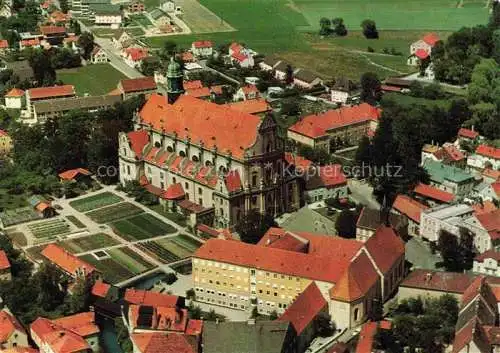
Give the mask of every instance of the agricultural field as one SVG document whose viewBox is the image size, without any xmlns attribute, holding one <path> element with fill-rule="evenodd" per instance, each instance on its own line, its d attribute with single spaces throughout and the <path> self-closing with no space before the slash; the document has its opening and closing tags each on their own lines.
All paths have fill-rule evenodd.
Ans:
<svg viewBox="0 0 500 353">
<path fill-rule="evenodd" d="M 48 220 L 29 224 L 27 227 L 31 232 L 36 239 L 42 241 L 52 239 L 54 239 L 58 236 L 64 235 L 70 233 L 70 226 L 67 221 L 61 218 L 55 218 Z"/>
<path fill-rule="evenodd" d="M 78 96 L 84 96 L 85 94 L 94 95 L 105 95 L 115 88 L 120 80 L 126 78 L 121 72 L 117 70 L 109 64 L 94 64 L 85 66 L 77 68 L 57 70 L 57 79 L 60 80 L 66 84 L 74 85 Z"/>
<path fill-rule="evenodd" d="M 165 223 L 151 214 L 142 213 L 135 216 L 113 222 L 111 226 L 114 231 L 123 238 L 129 241 L 132 241 L 146 239 L 175 232 L 175 228 Z"/>
<path fill-rule="evenodd" d="M 5 233 L 8 238 L 17 246 L 20 247 L 24 247 L 28 244 L 27 240 L 25 236 L 22 232 L 20 232 L 13 230 L 15 231 L 6 231 Z"/>
<path fill-rule="evenodd" d="M 40 215 L 30 206 L 28 207 L 24 207 L 13 209 L 6 210 L 0 213 L 0 219 L 4 227 L 8 227 L 14 225 L 40 219 Z"/>
<path fill-rule="evenodd" d="M 196 0 L 181 0 L 176 3 L 182 7 L 184 13 L 182 19 L 186 23 L 193 33 L 206 33 L 221 32 L 234 31 L 235 29 L 225 21 L 202 5 Z"/>
<path fill-rule="evenodd" d="M 68 215 L 67 217 L 66 215 L 67 220 L 68 220 L 72 223 L 73 223 L 77 228 L 82 229 L 87 227 L 76 217 L 72 215 Z"/>
<path fill-rule="evenodd" d="M 153 23 L 144 15 L 143 14 L 139 14 L 137 15 L 133 15 L 129 17 L 136 25 L 145 27 L 146 28 L 153 27 Z"/>
<path fill-rule="evenodd" d="M 46 244 L 42 245 L 39 245 L 31 247 L 25 250 L 25 251 L 29 258 L 30 258 L 33 260 L 38 262 L 43 260 L 44 258 L 41 254 L 42 250 L 48 245 Z"/>
<path fill-rule="evenodd" d="M 105 207 L 86 213 L 86 215 L 96 222 L 101 224 L 106 223 L 110 223 L 117 220 L 135 215 L 141 213 L 143 213 L 142 209 L 128 202 L 124 202 L 119 204 Z"/>
<path fill-rule="evenodd" d="M 69 203 L 73 208 L 80 212 L 85 212 L 89 211 L 106 206 L 108 206 L 124 200 L 119 196 L 110 192 L 104 192 L 98 194 L 87 197 L 73 201 Z"/>
<path fill-rule="evenodd" d="M 164 238 L 159 240 L 142 243 L 138 245 L 141 249 L 160 261 L 167 264 L 191 256 L 201 245 L 201 243 L 194 239 L 186 235 L 182 234 L 171 238 Z"/>
<path fill-rule="evenodd" d="M 120 244 L 117 241 L 109 235 L 104 233 L 95 234 L 78 238 L 64 240 L 58 244 L 68 251 L 76 254 L 108 247 Z"/>
</svg>

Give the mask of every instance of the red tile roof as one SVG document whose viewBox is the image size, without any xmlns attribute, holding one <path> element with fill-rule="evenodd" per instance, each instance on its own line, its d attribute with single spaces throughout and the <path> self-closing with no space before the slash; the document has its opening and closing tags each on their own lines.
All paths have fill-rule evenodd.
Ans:
<svg viewBox="0 0 500 353">
<path fill-rule="evenodd" d="M 486 168 L 482 171 L 482 175 L 485 177 L 491 178 L 495 180 L 500 180 L 500 170 L 494 170 L 490 168 Z"/>
<path fill-rule="evenodd" d="M 83 272 L 87 275 L 97 270 L 96 268 L 70 253 L 61 247 L 55 244 L 49 244 L 42 250 L 41 255 L 65 271 L 75 277 L 77 272 Z"/>
<path fill-rule="evenodd" d="M 185 81 L 183 82 L 183 86 L 185 90 L 189 90 L 202 88 L 203 86 L 202 82 L 199 80 L 194 80 L 190 81 Z"/>
<path fill-rule="evenodd" d="M 144 59 L 149 56 L 147 48 L 139 48 L 133 47 L 131 48 L 127 48 L 124 50 L 125 54 L 126 57 L 130 57 L 131 60 L 135 62 L 140 61 Z"/>
<path fill-rule="evenodd" d="M 496 211 L 476 215 L 476 217 L 484 228 L 489 232 L 489 231 L 500 230 L 500 209 L 494 210 Z"/>
<path fill-rule="evenodd" d="M 500 252 L 498 252 L 494 250 L 487 250 L 474 258 L 474 261 L 482 262 L 486 259 L 492 259 L 498 262 L 499 260 L 500 262 Z"/>
<path fill-rule="evenodd" d="M 32 88 L 27 91 L 30 99 L 42 99 L 49 98 L 60 97 L 75 96 L 75 90 L 73 85 L 63 85 L 61 86 L 54 86 L 48 87 Z"/>
<path fill-rule="evenodd" d="M 400 287 L 407 287 L 428 290 L 438 291 L 461 294 L 465 292 L 467 288 L 471 285 L 475 277 L 472 275 L 464 273 L 460 273 L 437 271 L 422 269 L 416 269 L 409 274 L 400 285 Z"/>
<path fill-rule="evenodd" d="M 203 329 L 203 320 L 198 320 L 190 319 L 188 322 L 185 332 L 186 335 L 197 336 L 198 336 L 202 333 Z"/>
<path fill-rule="evenodd" d="M 183 62 L 195 62 L 195 60 L 194 55 L 190 52 L 184 52 L 181 54 L 181 58 Z"/>
<path fill-rule="evenodd" d="M 427 33 L 422 39 L 424 42 L 433 47 L 440 39 L 438 35 L 435 33 Z"/>
<path fill-rule="evenodd" d="M 9 269 L 11 266 L 8 258 L 4 250 L 0 250 L 0 270 L 2 270 Z"/>
<path fill-rule="evenodd" d="M 235 52 L 230 56 L 233 56 L 231 57 L 241 63 L 242 62 L 248 59 L 248 57 L 244 54 L 240 52 Z"/>
<path fill-rule="evenodd" d="M 130 143 L 131 148 L 134 152 L 135 153 L 137 158 L 142 158 L 142 155 L 144 147 L 149 143 L 149 135 L 147 131 L 145 130 L 136 130 L 138 131 L 134 131 L 127 133 L 127 136 Z"/>
<path fill-rule="evenodd" d="M 379 322 L 368 322 L 363 325 L 360 334 L 355 353 L 372 353 L 373 348 L 374 338 L 378 330 L 381 329 L 389 330 L 391 327 L 391 323 L 388 321 L 383 321 Z"/>
<path fill-rule="evenodd" d="M 186 195 L 185 194 L 181 183 L 174 183 L 176 184 L 171 184 L 167 189 L 164 195 L 164 198 L 170 200 L 174 200 L 182 198 Z"/>
<path fill-rule="evenodd" d="M 156 90 L 157 86 L 155 80 L 154 82 L 154 77 L 139 77 L 141 78 L 126 79 L 120 80 L 120 84 L 123 90 L 123 93 L 128 93 L 144 91 L 149 90 Z"/>
<path fill-rule="evenodd" d="M 280 321 L 289 321 L 292 325 L 297 333 L 298 336 L 312 323 L 319 313 L 327 308 L 327 303 L 316 284 L 313 281 L 295 300 L 278 319 Z"/>
<path fill-rule="evenodd" d="M 207 40 L 203 41 L 196 41 L 191 44 L 196 48 L 209 48 L 213 47 L 213 43 L 210 41 Z"/>
<path fill-rule="evenodd" d="M 475 204 L 470 206 L 473 208 L 475 216 L 476 215 L 485 213 L 489 213 L 495 211 L 497 208 L 493 202 L 488 200 L 487 200 L 480 204 Z"/>
<path fill-rule="evenodd" d="M 103 282 L 101 281 L 96 281 L 93 287 L 92 288 L 92 292 L 91 290 L 92 295 L 97 296 L 102 298 L 106 298 L 107 295 L 109 290 L 111 287 L 111 285 Z"/>
<path fill-rule="evenodd" d="M 230 108 L 250 114 L 258 114 L 270 111 L 272 109 L 265 99 L 261 99 L 257 98 L 258 99 L 254 99 L 236 102 L 226 104 L 230 107 Z"/>
<path fill-rule="evenodd" d="M 460 128 L 458 132 L 458 136 L 467 138 L 471 139 L 475 139 L 479 136 L 479 132 L 464 128 Z"/>
<path fill-rule="evenodd" d="M 301 156 L 288 152 L 286 152 L 285 155 L 285 160 L 290 164 L 295 166 L 296 168 L 301 169 L 306 169 L 312 166 L 313 165 L 312 161 L 309 160 Z"/>
<path fill-rule="evenodd" d="M 28 347 L 17 346 L 15 347 L 3 349 L 0 350 L 0 353 L 39 353 L 39 350 L 34 348 Z"/>
<path fill-rule="evenodd" d="M 7 40 L 0 40 L 0 49 L 4 49 L 9 48 L 9 44 Z"/>
<path fill-rule="evenodd" d="M 346 184 L 347 180 L 346 176 L 342 173 L 342 165 L 338 164 L 329 165 L 321 166 L 316 170 L 318 170 L 318 174 L 321 180 L 324 187 L 328 188 Z"/>
<path fill-rule="evenodd" d="M 461 301 L 461 305 L 462 309 L 464 307 L 472 301 L 477 295 L 481 294 L 482 289 L 486 284 L 486 280 L 485 282 L 486 277 L 482 275 L 478 275 L 471 284 L 465 291 L 462 297 Z"/>
<path fill-rule="evenodd" d="M 397 195 L 392 207 L 399 212 L 405 215 L 416 223 L 420 224 L 420 216 L 422 211 L 428 208 L 428 207 L 409 197 L 405 195 Z"/>
<path fill-rule="evenodd" d="M 164 132 L 172 134 L 176 133 L 178 139 L 185 139 L 189 137 L 194 144 L 203 143 L 205 148 L 217 147 L 219 153 L 226 154 L 231 153 L 234 158 L 243 158 L 245 150 L 254 145 L 257 138 L 258 128 L 261 122 L 259 117 L 230 109 L 226 107 L 194 98 L 186 95 L 180 96 L 173 105 L 168 105 L 165 96 L 153 94 L 143 107 L 139 114 L 142 123 L 150 124 L 157 132 L 163 127 Z"/>
<path fill-rule="evenodd" d="M 243 46 L 238 43 L 234 42 L 230 45 L 229 49 L 235 52 L 240 52 L 243 48 Z"/>
<path fill-rule="evenodd" d="M 40 45 L 40 40 L 37 38 L 33 39 L 31 39 L 21 40 L 20 43 L 25 47 L 35 46 Z"/>
<path fill-rule="evenodd" d="M 482 144 L 477 147 L 475 152 L 480 155 L 497 160 L 500 159 L 500 148 L 497 148 Z"/>
<path fill-rule="evenodd" d="M 270 247 L 278 249 L 307 253 L 308 251 L 309 240 L 299 236 L 300 235 L 287 231 L 281 234 L 274 234 L 271 232 L 267 232 L 260 240 L 257 245 Z"/>
<path fill-rule="evenodd" d="M 323 136 L 327 134 L 328 130 L 372 120 L 378 120 L 381 113 L 380 109 L 378 109 L 366 103 L 355 106 L 348 106 L 333 110 L 328 111 L 325 113 L 317 115 L 310 115 L 305 117 L 290 127 L 289 130 L 311 138 L 315 138 Z"/>
<path fill-rule="evenodd" d="M 59 174 L 59 178 L 66 180 L 72 180 L 80 174 L 85 176 L 89 176 L 93 174 L 92 173 L 86 169 L 82 168 L 75 168 L 77 169 L 73 169 L 65 171 Z"/>
<path fill-rule="evenodd" d="M 198 224 L 197 226 L 197 230 L 198 230 L 215 238 L 217 238 L 218 237 L 220 232 L 217 230 L 207 225 L 203 224 Z"/>
<path fill-rule="evenodd" d="M 151 319 L 151 326 L 143 327 L 139 322 L 141 309 L 146 306 L 142 305 L 137 305 L 133 304 L 129 306 L 129 311 L 128 316 L 131 329 L 140 328 L 167 331 L 172 331 L 180 333 L 184 333 L 186 329 L 188 320 L 188 314 L 187 309 L 182 309 L 175 307 L 153 306 L 153 309 Z"/>
<path fill-rule="evenodd" d="M 379 275 L 365 252 L 362 252 L 349 266 L 348 270 L 344 274 L 340 280 L 330 291 L 330 295 L 331 299 L 347 302 L 353 302 L 365 296 L 371 288 L 372 289 L 376 284 L 379 279 Z"/>
<path fill-rule="evenodd" d="M 429 52 L 423 49 L 417 49 L 415 52 L 415 57 L 416 55 L 419 59 L 423 60 L 429 57 Z"/>
<path fill-rule="evenodd" d="M 392 227 L 380 226 L 370 238 L 365 243 L 365 247 L 381 272 L 386 273 L 390 270 L 393 265 L 397 262 L 399 258 L 404 257 L 405 251 L 405 247 L 404 243 L 396 233 Z"/>
<path fill-rule="evenodd" d="M 183 335 L 175 334 L 153 333 L 133 333 L 130 337 L 141 353 L 196 353 L 199 351 L 194 348 L 192 343 L 190 343 L 187 337 Z"/>
<path fill-rule="evenodd" d="M 24 96 L 25 92 L 26 91 L 17 88 L 13 88 L 4 96 L 7 97 L 20 97 Z"/>
<path fill-rule="evenodd" d="M 466 157 L 459 149 L 452 144 L 448 144 L 444 146 L 443 147 L 444 151 L 445 151 L 451 160 L 456 161 L 460 161 L 465 159 Z"/>
<path fill-rule="evenodd" d="M 238 170 L 231 170 L 225 177 L 225 179 L 226 187 L 229 193 L 237 192 L 242 190 L 242 184 L 240 176 Z"/>
<path fill-rule="evenodd" d="M 71 331 L 80 336 L 85 337 L 97 334 L 99 333 L 99 329 L 95 322 L 95 312 L 84 312 L 76 314 L 59 318 L 51 321 L 55 324 L 67 330 Z"/>
<path fill-rule="evenodd" d="M 40 26 L 40 31 L 44 36 L 55 34 L 65 34 L 66 32 L 66 28 L 63 26 Z"/>
<path fill-rule="evenodd" d="M 211 92 L 210 88 L 206 87 L 202 87 L 200 88 L 186 88 L 185 94 L 196 98 L 209 97 L 211 93 Z"/>
<path fill-rule="evenodd" d="M 454 198 L 454 194 L 449 193 L 441 190 L 435 187 L 425 184 L 420 183 L 414 188 L 414 192 L 419 195 L 428 198 L 446 203 L 450 203 Z"/>
<path fill-rule="evenodd" d="M 132 288 L 128 288 L 125 293 L 124 300 L 131 304 L 142 305 L 155 306 L 170 307 L 174 307 L 178 304 L 179 297 L 172 295 L 154 292 Z"/>
<path fill-rule="evenodd" d="M 14 316 L 5 310 L 0 310 L 0 344 L 8 343 L 7 342 L 13 333 L 14 334 L 17 331 L 26 334 L 25 330 L 23 328 Z"/>
</svg>

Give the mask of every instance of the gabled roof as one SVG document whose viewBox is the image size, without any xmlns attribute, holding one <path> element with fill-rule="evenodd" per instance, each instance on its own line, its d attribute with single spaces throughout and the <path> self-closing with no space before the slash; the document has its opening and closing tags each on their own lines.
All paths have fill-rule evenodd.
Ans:
<svg viewBox="0 0 500 353">
<path fill-rule="evenodd" d="M 138 131 L 134 131 L 127 133 L 127 135 L 131 148 L 134 152 L 136 154 L 137 158 L 142 158 L 142 155 L 144 147 L 149 143 L 149 135 L 147 131 L 145 130 L 136 130 Z"/>
<path fill-rule="evenodd" d="M 416 269 L 410 273 L 399 286 L 404 287 L 419 289 L 438 291 L 461 294 L 465 292 L 473 282 L 475 277 L 472 275 L 464 273 L 460 273 L 430 270 L 424 269 Z"/>
<path fill-rule="evenodd" d="M 0 250 L 0 270 L 3 270 L 8 269 L 11 267 L 10 262 L 4 250 Z"/>
<path fill-rule="evenodd" d="M 176 184 L 171 184 L 167 189 L 164 195 L 164 198 L 169 200 L 173 200 L 183 198 L 185 195 L 183 188 L 181 183 L 174 183 Z"/>
<path fill-rule="evenodd" d="M 264 235 L 258 243 L 258 245 L 279 249 L 298 252 L 307 253 L 308 251 L 309 241 L 295 233 L 286 231 L 282 234 L 275 234 L 268 232 Z"/>
<path fill-rule="evenodd" d="M 435 33 L 427 33 L 422 39 L 424 42 L 433 47 L 440 39 L 438 35 Z"/>
<path fill-rule="evenodd" d="M 16 88 L 12 88 L 5 96 L 5 97 L 9 97 L 11 98 L 16 97 L 20 97 L 24 96 L 25 92 L 26 91 Z"/>
<path fill-rule="evenodd" d="M 192 80 L 190 81 L 185 81 L 183 82 L 183 86 L 185 90 L 198 89 L 202 88 L 203 86 L 201 80 Z"/>
<path fill-rule="evenodd" d="M 471 205 L 471 207 L 474 211 L 475 216 L 476 215 L 486 213 L 490 213 L 496 210 L 497 208 L 493 202 L 488 200 L 485 201 L 481 203 Z"/>
<path fill-rule="evenodd" d="M 497 160 L 500 160 L 500 148 L 497 148 L 482 144 L 477 147 L 475 152 L 480 155 Z"/>
<path fill-rule="evenodd" d="M 86 337 L 97 334 L 99 333 L 99 329 L 95 322 L 95 312 L 83 312 L 76 314 L 67 316 L 52 320 L 53 323 L 67 330 L 69 330 L 82 337 Z"/>
<path fill-rule="evenodd" d="M 75 275 L 77 271 L 83 271 L 87 275 L 95 271 L 96 268 L 70 253 L 61 247 L 55 244 L 49 244 L 42 250 L 41 255 L 65 271 L 72 275 Z"/>
<path fill-rule="evenodd" d="M 65 171 L 59 174 L 59 178 L 66 180 L 72 180 L 76 177 L 81 174 L 81 175 L 88 176 L 92 175 L 92 173 L 86 169 L 82 168 L 75 168 L 77 169 L 73 169 Z"/>
<path fill-rule="evenodd" d="M 380 225 L 384 223 L 380 210 L 372 209 L 367 207 L 363 207 L 361 211 L 357 221 L 356 226 L 359 227 L 375 231 Z M 394 212 L 390 212 L 389 217 L 389 224 L 397 230 L 403 227 L 407 227 L 407 223 L 406 219 L 404 215 L 397 214 Z"/>
<path fill-rule="evenodd" d="M 475 353 L 491 353 L 491 348 L 488 342 L 488 337 L 486 332 L 477 319 L 473 319 L 456 333 L 453 343 L 452 353 L 461 353 L 466 346 L 474 343 L 480 351 L 475 351 Z"/>
<path fill-rule="evenodd" d="M 97 296 L 102 298 L 106 298 L 107 294 L 111 287 L 111 285 L 103 282 L 101 281 L 96 281 L 91 291 L 92 295 Z"/>
<path fill-rule="evenodd" d="M 203 41 L 196 41 L 192 43 L 193 46 L 198 49 L 203 48 L 209 48 L 213 47 L 213 43 L 210 41 L 207 40 Z"/>
<path fill-rule="evenodd" d="M 290 164 L 295 166 L 295 168 L 304 170 L 312 166 L 313 162 L 303 157 L 289 152 L 285 152 L 285 160 Z"/>
<path fill-rule="evenodd" d="M 387 321 L 381 321 L 379 322 L 368 322 L 363 325 L 360 332 L 359 339 L 357 344 L 355 353 L 373 353 L 373 346 L 375 335 L 379 329 L 391 330 L 391 322 Z"/>
<path fill-rule="evenodd" d="M 425 184 L 419 183 L 414 189 L 413 191 L 417 194 L 428 198 L 446 203 L 448 203 L 452 202 L 454 198 L 454 194 L 443 191 L 435 187 Z"/>
<path fill-rule="evenodd" d="M 463 137 L 470 139 L 476 139 L 478 136 L 479 138 L 479 133 L 476 131 L 464 128 L 460 128 L 458 132 L 458 136 Z"/>
<path fill-rule="evenodd" d="M 179 297 L 172 295 L 166 294 L 143 290 L 132 288 L 128 288 L 125 293 L 124 300 L 130 304 L 143 305 L 154 306 L 171 307 L 175 307 L 178 303 Z"/>
<path fill-rule="evenodd" d="M 0 344 L 8 343 L 7 342 L 13 333 L 14 334 L 17 331 L 26 334 L 25 330 L 23 328 L 14 316 L 10 313 L 5 310 L 0 310 Z"/>
<path fill-rule="evenodd" d="M 128 48 L 124 49 L 126 56 L 130 56 L 131 61 L 140 61 L 148 57 L 148 49 L 146 48 L 141 48 L 131 47 L 133 48 Z"/>
<path fill-rule="evenodd" d="M 141 353 L 197 353 L 198 351 L 193 343 L 189 339 L 189 338 L 183 335 L 172 333 L 169 334 L 165 333 L 133 333 L 130 337 Z"/>
<path fill-rule="evenodd" d="M 39 99 L 59 97 L 74 96 L 75 94 L 75 90 L 73 85 L 64 85 L 60 86 L 54 86 L 48 87 L 32 88 L 27 91 L 31 99 Z"/>
<path fill-rule="evenodd" d="M 392 206 L 394 209 L 403 214 L 415 222 L 419 224 L 420 220 L 421 212 L 428 208 L 428 207 L 409 197 L 405 195 L 399 194 L 396 198 Z"/>
<path fill-rule="evenodd" d="M 35 39 L 29 39 L 21 40 L 20 42 L 23 46 L 28 47 L 33 46 L 40 45 L 40 40 L 37 38 L 33 38 Z"/>
<path fill-rule="evenodd" d="M 230 108 L 250 114 L 258 114 L 267 112 L 273 109 L 270 106 L 265 99 L 258 98 L 254 99 L 236 102 L 229 103 L 227 104 Z"/>
<path fill-rule="evenodd" d="M 289 321 L 299 336 L 304 330 L 307 327 L 312 323 L 319 313 L 327 307 L 327 303 L 316 284 L 313 281 L 295 300 L 278 319 L 280 321 Z"/>
<path fill-rule="evenodd" d="M 465 159 L 466 157 L 457 147 L 452 144 L 445 144 L 444 146 L 443 144 L 443 149 L 451 160 L 454 161 L 460 161 Z"/>
<path fill-rule="evenodd" d="M 365 242 L 364 246 L 370 255 L 370 257 L 374 260 L 376 265 L 382 273 L 387 273 L 391 267 L 395 264 L 400 257 L 404 257 L 405 251 L 405 245 L 401 238 L 397 235 L 392 227 L 380 226 L 370 238 Z"/>
<path fill-rule="evenodd" d="M 28 347 L 17 346 L 15 347 L 3 349 L 0 350 L 0 353 L 39 353 L 39 350 L 34 348 Z"/>
<path fill-rule="evenodd" d="M 40 26 L 40 32 L 44 35 L 61 34 L 65 34 L 66 32 L 66 27 L 62 26 Z"/>
<path fill-rule="evenodd" d="M 483 227 L 489 232 L 489 231 L 500 230 L 500 209 L 498 209 L 492 212 L 480 214 L 477 214 L 476 217 Z"/>
<path fill-rule="evenodd" d="M 154 82 L 154 77 L 139 77 L 141 78 L 125 79 L 121 80 L 119 84 L 122 88 L 124 93 L 129 93 L 150 90 L 156 90 L 157 86 L 155 80 Z"/>
<path fill-rule="evenodd" d="M 246 55 L 240 52 L 233 52 L 231 56 L 232 58 L 241 63 L 250 58 Z"/>
<path fill-rule="evenodd" d="M 419 49 L 415 51 L 415 56 L 422 60 L 427 59 L 429 56 L 429 52 L 423 49 Z"/>
</svg>

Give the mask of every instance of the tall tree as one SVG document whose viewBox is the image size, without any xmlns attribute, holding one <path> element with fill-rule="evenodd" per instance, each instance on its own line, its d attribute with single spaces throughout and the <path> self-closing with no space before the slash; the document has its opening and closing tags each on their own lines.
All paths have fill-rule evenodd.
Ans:
<svg viewBox="0 0 500 353">
<path fill-rule="evenodd" d="M 291 65 L 289 63 L 286 68 L 286 74 L 285 81 L 287 85 L 289 85 L 293 84 L 294 80 L 294 71 Z"/>
<path fill-rule="evenodd" d="M 55 70 L 52 65 L 49 51 L 38 49 L 40 50 L 35 50 L 29 53 L 28 59 L 29 63 L 33 70 L 35 79 L 40 86 L 51 86 L 55 84 L 56 78 L 56 74 Z"/>
<path fill-rule="evenodd" d="M 325 17 L 322 17 L 319 22 L 320 22 L 320 29 L 319 34 L 324 36 L 329 35 L 332 31 L 331 27 L 332 25 L 331 20 Z"/>
<path fill-rule="evenodd" d="M 381 83 L 377 75 L 371 72 L 367 72 L 362 75 L 360 80 L 361 88 L 361 94 L 360 99 L 374 106 L 381 98 L 382 94 L 381 87 Z"/>
<path fill-rule="evenodd" d="M 61 11 L 65 14 L 67 14 L 70 8 L 69 7 L 68 0 L 59 0 L 59 3 Z"/>
<path fill-rule="evenodd" d="M 365 19 L 361 24 L 364 36 L 368 39 L 377 39 L 379 36 L 375 21 L 369 19 Z"/>
<path fill-rule="evenodd" d="M 92 33 L 90 32 L 85 32 L 80 35 L 80 36 L 78 40 L 78 45 L 82 48 L 83 52 L 82 54 L 83 58 L 87 60 L 90 58 L 92 51 L 94 47 L 94 37 Z"/>
<path fill-rule="evenodd" d="M 357 211 L 343 210 L 337 218 L 336 220 L 335 227 L 338 235 L 344 238 L 356 238 L 356 224 L 359 214 Z"/>
<path fill-rule="evenodd" d="M 341 18 L 334 18 L 332 21 L 333 28 L 333 32 L 338 36 L 346 36 L 347 34 L 347 29 L 345 25 L 344 20 Z"/>
<path fill-rule="evenodd" d="M 259 213 L 256 209 L 252 209 L 247 215 L 243 216 L 239 222 L 236 226 L 236 230 L 240 236 L 241 240 L 244 242 L 253 244 L 257 244 L 270 227 L 275 226 L 274 218 L 270 215 L 264 214 Z"/>
</svg>

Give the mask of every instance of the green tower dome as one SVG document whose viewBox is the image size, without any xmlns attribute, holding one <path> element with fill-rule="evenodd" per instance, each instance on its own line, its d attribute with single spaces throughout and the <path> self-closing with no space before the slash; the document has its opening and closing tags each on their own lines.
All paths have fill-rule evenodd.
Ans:
<svg viewBox="0 0 500 353">
<path fill-rule="evenodd" d="M 184 93 L 183 82 L 183 72 L 180 64 L 171 56 L 170 62 L 167 68 L 167 72 L 166 76 L 167 78 L 167 92 L 168 100 L 169 104 L 173 104 L 177 99 L 181 95 Z"/>
</svg>

